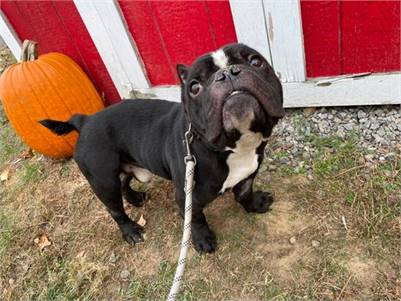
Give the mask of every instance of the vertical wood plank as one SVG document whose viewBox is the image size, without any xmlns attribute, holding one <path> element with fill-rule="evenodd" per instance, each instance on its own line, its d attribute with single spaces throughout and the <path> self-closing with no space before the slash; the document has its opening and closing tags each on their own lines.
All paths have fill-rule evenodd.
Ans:
<svg viewBox="0 0 401 301">
<path fill-rule="evenodd" d="M 273 65 L 275 70 L 283 82 L 296 82 L 305 81 L 306 78 L 303 40 L 300 4 L 298 0 L 279 1 L 273 0 L 263 0 L 266 22 L 268 30 L 268 35 Z"/>
<path fill-rule="evenodd" d="M 111 77 L 121 97 L 129 97 L 130 91 L 136 88 L 144 88 L 149 87 L 148 80 L 142 67 L 142 63 L 127 32 L 117 4 L 112 0 L 93 1 L 79 0 L 73 0 L 99 53 L 102 58 Z"/>
<path fill-rule="evenodd" d="M 210 25 L 210 29 L 215 35 L 216 48 L 220 47 L 227 44 L 237 42 L 237 38 L 235 29 L 233 21 L 233 17 L 231 13 L 229 1 L 215 1 L 205 0 L 204 2 L 206 7 Z"/>
<path fill-rule="evenodd" d="M 176 83 L 178 80 L 176 73 L 175 67 L 171 61 L 168 52 L 164 43 L 163 38 L 149 2 L 147 1 L 135 1 L 119 0 L 118 2 L 126 22 L 129 30 L 132 35 L 144 64 L 147 71 L 148 77 L 151 83 L 159 85 Z"/>
<path fill-rule="evenodd" d="M 401 70 L 400 63 L 400 8 L 401 2 L 396 1 L 301 1 L 307 72 L 308 77 L 327 76 L 365 72 L 385 72 Z"/>
<path fill-rule="evenodd" d="M 263 4 L 262 0 L 251 0 L 247 1 L 237 0 L 230 0 L 230 5 L 238 41 L 247 45 L 257 50 L 272 64 L 270 48 Z"/>
<path fill-rule="evenodd" d="M 341 15 L 342 43 L 342 73 L 379 72 L 400 71 L 400 9 L 401 1 L 366 1 L 350 2 L 346 1 L 342 3 Z"/>
<path fill-rule="evenodd" d="M 174 1 L 170 2 L 162 1 L 149 1 L 158 24 L 171 60 L 174 66 L 179 63 L 190 65 L 198 55 L 217 49 L 210 31 L 208 18 L 203 1 Z"/>
<path fill-rule="evenodd" d="M 18 37 L 8 20 L 7 18 L 1 10 L 0 13 L 0 34 L 4 41 L 11 51 L 16 59 L 18 60 L 20 59 L 21 49 L 21 42 Z"/>
<path fill-rule="evenodd" d="M 106 102 L 109 104 L 117 102 L 122 99 L 121 98 L 104 63 L 91 38 L 73 2 L 71 1 L 53 1 L 53 4 L 61 21 L 65 31 L 69 36 L 71 42 L 81 58 L 83 63 L 84 67 L 89 76 L 96 85 L 100 92 L 104 92 L 106 97 Z"/>
<path fill-rule="evenodd" d="M 175 84 L 179 82 L 175 68 L 177 63 L 190 65 L 200 55 L 214 50 L 228 43 L 237 42 L 228 0 L 220 1 L 132 1 L 120 0 L 119 3 L 129 29 L 137 44 L 138 49 L 147 71 L 152 84 Z"/>
<path fill-rule="evenodd" d="M 303 30 L 305 54 L 307 77 L 327 76 L 341 75 L 341 38 L 340 25 L 340 1 L 301 1 L 301 10 Z"/>
</svg>

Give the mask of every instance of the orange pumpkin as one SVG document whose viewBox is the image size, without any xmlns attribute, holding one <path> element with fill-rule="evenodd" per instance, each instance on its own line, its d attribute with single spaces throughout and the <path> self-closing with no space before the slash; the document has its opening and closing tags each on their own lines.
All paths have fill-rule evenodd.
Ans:
<svg viewBox="0 0 401 301">
<path fill-rule="evenodd" d="M 8 67 L 0 78 L 0 96 L 6 115 L 20 137 L 34 150 L 53 158 L 63 158 L 72 156 L 78 133 L 74 132 L 62 137 L 57 136 L 37 122 L 43 119 L 68 120 L 73 114 L 78 113 L 91 114 L 101 110 L 104 106 L 101 98 L 93 85 L 87 76 L 73 60 L 65 55 L 58 53 L 53 53 L 37 56 L 37 42 L 24 41 L 22 49 L 21 62 Z"/>
</svg>

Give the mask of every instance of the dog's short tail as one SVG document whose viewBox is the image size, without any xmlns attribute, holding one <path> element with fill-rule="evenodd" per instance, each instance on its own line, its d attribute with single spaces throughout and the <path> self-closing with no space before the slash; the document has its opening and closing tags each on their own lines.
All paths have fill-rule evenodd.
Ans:
<svg viewBox="0 0 401 301">
<path fill-rule="evenodd" d="M 80 132 L 81 129 L 84 124 L 87 117 L 87 115 L 79 114 L 74 114 L 69 120 L 64 122 L 62 121 L 58 121 L 49 119 L 45 119 L 38 122 L 44 126 L 49 129 L 54 133 L 60 136 L 65 135 L 75 130 L 76 131 Z"/>
</svg>

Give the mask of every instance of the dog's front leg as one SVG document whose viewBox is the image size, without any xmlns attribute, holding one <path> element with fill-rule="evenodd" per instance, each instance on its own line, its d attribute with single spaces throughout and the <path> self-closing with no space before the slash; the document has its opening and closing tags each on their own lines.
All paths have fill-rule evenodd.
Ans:
<svg viewBox="0 0 401 301">
<path fill-rule="evenodd" d="M 253 190 L 253 184 L 256 173 L 240 182 L 236 185 L 233 188 L 234 195 L 236 200 L 242 205 L 247 212 L 264 213 L 268 211 L 270 207 L 273 202 L 273 196 L 268 192 L 256 191 L 255 193 Z"/>
<path fill-rule="evenodd" d="M 195 249 L 199 252 L 213 253 L 217 247 L 216 237 L 212 230 L 210 229 L 205 216 L 203 210 L 207 203 L 201 202 L 198 201 L 194 193 L 192 204 L 192 221 L 191 225 L 192 237 L 192 242 Z M 180 213 L 182 217 L 184 217 L 185 203 L 185 193 L 177 193 L 176 198 L 180 208 Z"/>
</svg>

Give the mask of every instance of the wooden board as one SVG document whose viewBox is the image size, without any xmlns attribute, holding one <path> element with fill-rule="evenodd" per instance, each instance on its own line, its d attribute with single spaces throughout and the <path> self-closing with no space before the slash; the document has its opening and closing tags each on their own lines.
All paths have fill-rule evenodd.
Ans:
<svg viewBox="0 0 401 301">
<path fill-rule="evenodd" d="M 86 72 L 97 88 L 100 93 L 104 92 L 107 99 L 110 103 L 120 100 L 119 95 L 102 60 L 99 55 L 73 2 L 71 1 L 1 1 L 0 5 L 1 9 L 11 24 L 20 39 L 20 40 L 29 39 L 39 42 L 39 53 L 58 52 L 64 53 L 74 59 Z"/>
<path fill-rule="evenodd" d="M 18 36 L 12 27 L 7 18 L 4 14 L 0 9 L 0 33 L 3 40 L 8 47 L 16 59 L 19 60 L 19 59 L 21 55 L 21 48 L 22 44 Z"/>
<path fill-rule="evenodd" d="M 401 73 L 393 74 L 377 74 L 354 79 L 350 78 L 342 79 L 338 78 L 330 78 L 332 84 L 325 86 L 318 86 L 315 81 L 286 83 L 283 83 L 284 99 L 284 107 L 288 108 L 305 107 L 370 105 L 401 104 L 401 87 L 399 84 L 401 81 Z M 149 89 L 138 89 L 139 95 L 141 97 L 161 98 L 176 102 L 180 101 L 180 86 L 166 86 L 164 87 L 157 87 Z M 326 82 L 329 79 L 325 78 Z"/>
<path fill-rule="evenodd" d="M 238 41 L 251 47 L 260 52 L 268 61 L 272 66 L 272 62 L 267 29 L 263 1 L 261 0 L 250 0 L 246 1 L 240 0 L 230 0 L 230 5 Z"/>
<path fill-rule="evenodd" d="M 283 1 L 271 0 L 263 0 L 266 22 L 265 21 L 268 31 L 268 36 L 273 66 L 278 76 L 282 82 L 300 82 L 304 81 L 306 77 L 305 72 L 304 49 L 303 44 L 300 9 L 299 0 L 287 0 Z"/>
<path fill-rule="evenodd" d="M 123 20 L 117 3 L 113 0 L 92 1 L 82 0 L 73 0 L 99 53 L 119 93 L 122 98 L 128 98 L 131 90 L 139 87 L 143 88 L 149 87 L 149 83 L 142 67 L 142 63 L 139 57 Z"/>
<path fill-rule="evenodd" d="M 236 42 L 236 36 L 228 0 L 220 1 L 128 1 L 120 0 L 118 2 L 129 29 L 134 39 L 145 66 L 149 80 L 154 85 L 179 83 L 176 73 L 176 64 L 180 63 L 190 65 L 195 58 L 204 53 L 214 50 L 227 43 Z"/>
<path fill-rule="evenodd" d="M 307 76 L 312 77 L 369 72 L 388 72 L 401 70 L 400 61 L 400 1 L 301 1 L 302 22 L 303 26 Z"/>
<path fill-rule="evenodd" d="M 342 66 L 342 73 L 379 72 L 401 71 L 400 62 L 400 1 L 363 1 L 357 2 L 347 1 L 341 3 L 341 8 Z"/>
<path fill-rule="evenodd" d="M 328 76 L 337 75 L 342 73 L 340 61 L 341 53 L 339 30 L 339 1 L 301 1 L 301 9 L 304 43 L 306 67 L 306 72 L 308 77 Z"/>
</svg>

